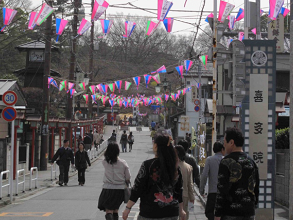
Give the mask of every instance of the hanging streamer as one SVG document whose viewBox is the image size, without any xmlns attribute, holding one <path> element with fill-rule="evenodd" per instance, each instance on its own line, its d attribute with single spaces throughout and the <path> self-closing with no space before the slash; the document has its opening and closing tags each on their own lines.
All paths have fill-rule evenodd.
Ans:
<svg viewBox="0 0 293 220">
<path fill-rule="evenodd" d="M 77 33 L 79 34 L 77 35 L 83 35 L 92 25 L 92 23 L 83 18 Z"/>
<path fill-rule="evenodd" d="M 17 11 L 12 9 L 6 8 L 2 8 L 3 14 L 3 22 L 4 26 L 2 27 L 1 32 L 3 32 L 6 26 L 10 25 L 13 19 L 17 13 Z"/>
<path fill-rule="evenodd" d="M 284 7 L 282 7 L 281 10 L 280 14 L 282 14 L 285 18 L 287 15 L 290 11 L 290 10 Z"/>
<path fill-rule="evenodd" d="M 208 55 L 203 55 L 199 57 L 201 58 L 200 59 L 203 64 L 206 70 L 207 68 L 206 69 L 208 59 Z"/>
<path fill-rule="evenodd" d="M 137 91 L 140 83 L 140 81 L 141 77 L 137 76 L 139 77 L 133 77 L 134 83 L 135 83 L 137 87 Z"/>
<path fill-rule="evenodd" d="M 112 84 L 108 84 L 108 86 L 111 92 L 114 93 L 115 91 L 115 83 L 110 83 Z"/>
<path fill-rule="evenodd" d="M 58 42 L 59 36 L 62 35 L 63 32 L 68 22 L 68 21 L 63 19 L 57 18 L 56 19 L 56 31 L 57 37 L 56 42 Z"/>
<path fill-rule="evenodd" d="M 106 20 L 102 19 L 100 20 L 102 27 L 102 29 L 105 37 L 110 31 L 111 27 L 113 23 L 113 21 L 111 20 Z"/>
<path fill-rule="evenodd" d="M 236 19 L 234 15 L 229 15 L 228 17 L 229 23 L 228 23 L 230 31 L 231 30 L 235 29 L 234 28 L 234 24 L 235 26 Z"/>
<path fill-rule="evenodd" d="M 243 8 L 239 8 L 239 9 L 238 13 L 236 17 L 236 21 L 239 21 L 243 19 L 244 17 L 244 9 Z"/>
<path fill-rule="evenodd" d="M 238 38 L 241 42 L 244 38 L 244 32 L 239 32 L 238 37 Z"/>
<path fill-rule="evenodd" d="M 186 71 L 186 75 L 187 73 L 190 69 L 193 63 L 193 61 L 187 60 L 184 61 L 184 66 Z"/>
<path fill-rule="evenodd" d="M 270 0 L 269 5 L 269 13 L 268 17 L 272 20 L 276 20 L 277 17 L 281 11 L 282 7 L 284 3 L 284 0 Z"/>
<path fill-rule="evenodd" d="M 37 12 L 31 12 L 29 18 L 28 29 L 33 30 L 36 25 L 35 21 L 38 14 Z"/>
<path fill-rule="evenodd" d="M 224 23 L 225 20 L 229 15 L 235 6 L 236 5 L 233 5 L 227 2 L 221 0 L 220 3 L 219 15 L 218 20 L 219 21 L 222 23 Z"/>
<path fill-rule="evenodd" d="M 133 31 L 136 26 L 136 23 L 131 21 L 126 21 L 125 24 L 125 34 L 122 36 L 126 38 L 131 36 L 131 35 Z"/>
<path fill-rule="evenodd" d="M 209 22 L 208 19 L 209 18 L 214 18 L 214 14 L 212 13 L 210 14 L 206 17 L 205 22 Z"/>
<path fill-rule="evenodd" d="M 175 67 L 177 71 L 181 77 L 182 79 L 183 77 L 183 66 L 178 66 L 176 67 Z"/>
<path fill-rule="evenodd" d="M 118 91 L 119 89 L 119 93 L 120 93 L 122 86 L 122 80 L 118 80 L 120 81 L 116 81 L 115 83 L 117 87 Z"/>
<path fill-rule="evenodd" d="M 157 74 L 154 76 L 151 77 L 156 81 L 157 84 L 160 84 L 161 83 L 160 76 L 161 75 Z"/>
<path fill-rule="evenodd" d="M 156 29 L 159 23 L 156 23 L 152 21 L 148 21 L 147 23 L 147 27 L 146 34 L 148 36 L 152 35 L 153 33 Z"/>
<path fill-rule="evenodd" d="M 87 105 L 88 103 L 88 94 L 84 94 L 86 95 L 83 95 L 84 100 L 85 99 Z"/>
<path fill-rule="evenodd" d="M 125 90 L 128 90 L 130 86 L 132 83 L 131 83 L 127 81 L 125 81 Z"/>
<path fill-rule="evenodd" d="M 36 23 L 39 27 L 47 18 L 48 17 L 54 12 L 54 9 L 50 6 L 45 3 L 44 3 L 36 18 Z"/>
<path fill-rule="evenodd" d="M 158 0 L 158 14 L 157 18 L 159 21 L 163 21 L 165 19 L 173 4 L 171 1 L 163 0 Z"/>
<path fill-rule="evenodd" d="M 152 76 L 150 75 L 145 74 L 144 77 L 146 85 L 146 88 L 148 88 L 148 84 L 149 84 L 152 78 Z"/>
<path fill-rule="evenodd" d="M 80 88 L 84 90 L 85 92 L 86 88 L 85 82 L 81 82 L 83 83 L 78 84 Z"/>
<path fill-rule="evenodd" d="M 174 22 L 174 18 L 167 18 L 165 19 L 164 19 L 163 23 L 167 32 L 169 33 L 172 32 L 173 22 Z"/>
<path fill-rule="evenodd" d="M 92 21 L 97 21 L 100 17 L 100 16 L 104 14 L 104 13 L 108 7 L 109 6 L 108 2 L 107 2 L 103 0 L 95 0 L 94 6 L 91 18 Z"/>
</svg>

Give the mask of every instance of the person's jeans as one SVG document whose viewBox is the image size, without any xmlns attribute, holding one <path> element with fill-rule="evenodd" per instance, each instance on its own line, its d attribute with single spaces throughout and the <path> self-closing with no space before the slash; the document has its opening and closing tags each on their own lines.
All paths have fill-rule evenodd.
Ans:
<svg viewBox="0 0 293 220">
<path fill-rule="evenodd" d="M 255 218 L 255 216 L 245 216 L 247 217 L 241 216 L 223 216 L 222 215 L 221 220 L 254 220 Z"/>
<path fill-rule="evenodd" d="M 129 151 L 133 150 L 132 149 L 132 145 L 134 144 L 129 144 Z"/>
<path fill-rule="evenodd" d="M 60 164 L 59 167 L 59 173 L 60 171 L 59 178 L 59 184 L 68 183 L 68 176 L 70 164 L 67 165 L 66 163 L 66 165 L 62 164 Z"/>
<path fill-rule="evenodd" d="M 122 147 L 122 152 L 127 152 L 127 144 L 125 143 L 121 143 Z"/>
</svg>

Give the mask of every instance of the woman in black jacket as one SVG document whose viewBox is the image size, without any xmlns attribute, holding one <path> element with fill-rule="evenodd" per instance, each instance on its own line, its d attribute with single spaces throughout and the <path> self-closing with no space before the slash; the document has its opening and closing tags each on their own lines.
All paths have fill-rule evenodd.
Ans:
<svg viewBox="0 0 293 220">
<path fill-rule="evenodd" d="M 79 145 L 79 150 L 76 152 L 75 157 L 75 164 L 76 168 L 78 171 L 78 179 L 79 185 L 83 186 L 85 182 L 85 171 L 87 167 L 87 163 L 90 167 L 91 165 L 87 152 L 84 149 L 84 143 L 81 142 Z"/>
</svg>

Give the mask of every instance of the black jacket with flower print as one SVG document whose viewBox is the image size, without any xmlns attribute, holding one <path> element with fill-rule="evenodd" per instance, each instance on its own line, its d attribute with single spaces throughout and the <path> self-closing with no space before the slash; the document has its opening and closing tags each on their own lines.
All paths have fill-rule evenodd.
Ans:
<svg viewBox="0 0 293 220">
<path fill-rule="evenodd" d="M 215 208 L 215 216 L 219 217 L 226 216 L 255 216 L 255 208 L 258 202 L 259 188 L 259 177 L 258 168 L 254 161 L 244 152 L 233 152 L 228 155 L 221 160 L 219 168 L 218 177 L 218 183 L 217 187 L 218 189 Z"/>
<path fill-rule="evenodd" d="M 160 178 L 160 162 L 158 158 L 148 160 L 144 161 L 141 166 L 138 174 L 136 178 L 133 186 L 131 192 L 130 201 L 136 202 L 140 197 L 140 216 L 147 218 L 159 218 L 172 217 L 179 216 L 179 203 L 182 203 L 182 177 L 181 172 L 179 167 L 178 170 L 178 176 L 176 180 L 172 183 L 168 184 L 163 183 Z"/>
</svg>

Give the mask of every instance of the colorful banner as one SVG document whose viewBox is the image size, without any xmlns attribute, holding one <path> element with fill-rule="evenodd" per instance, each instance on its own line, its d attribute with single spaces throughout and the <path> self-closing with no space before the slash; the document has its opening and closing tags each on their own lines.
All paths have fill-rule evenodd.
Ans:
<svg viewBox="0 0 293 220">
<path fill-rule="evenodd" d="M 222 23 L 224 23 L 225 20 L 229 15 L 235 6 L 236 5 L 233 5 L 227 2 L 221 0 L 220 3 L 219 15 L 218 20 L 219 21 Z"/>
<path fill-rule="evenodd" d="M 95 0 L 94 7 L 92 13 L 91 20 L 93 21 L 97 21 L 100 17 L 100 16 L 104 14 L 104 13 L 108 7 L 109 6 L 108 2 L 107 2 L 103 0 Z"/>
</svg>

